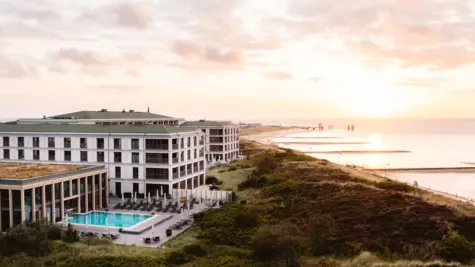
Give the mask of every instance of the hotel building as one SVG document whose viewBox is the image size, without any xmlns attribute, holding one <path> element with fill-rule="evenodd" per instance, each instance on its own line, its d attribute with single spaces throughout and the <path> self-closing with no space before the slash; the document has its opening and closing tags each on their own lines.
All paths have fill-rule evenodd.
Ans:
<svg viewBox="0 0 475 267">
<path fill-rule="evenodd" d="M 0 228 L 2 232 L 25 221 L 34 221 L 41 218 L 54 222 L 62 221 L 65 217 L 65 213 L 70 210 L 83 213 L 88 211 L 107 207 L 108 199 L 108 192 L 107 173 L 104 166 L 80 166 L 72 165 L 34 164 L 0 163 Z"/>
<path fill-rule="evenodd" d="M 150 111 L 144 112 L 131 110 L 127 111 L 126 110 L 120 111 L 109 111 L 106 109 L 102 109 L 98 111 L 81 111 L 47 117 L 41 118 L 30 118 L 20 119 L 12 123 L 19 124 L 42 124 L 46 123 L 51 124 L 101 124 L 105 125 L 126 124 L 147 124 L 170 125 L 177 126 L 185 121 L 184 119 L 170 117 L 158 114 L 150 113 Z"/>
<path fill-rule="evenodd" d="M 108 174 L 109 186 L 109 192 L 117 196 L 132 197 L 135 192 L 140 199 L 144 197 L 150 192 L 153 196 L 160 188 L 166 193 L 171 192 L 171 188 L 191 189 L 204 184 L 206 167 L 204 142 L 205 136 L 202 131 L 189 128 L 164 125 L 124 124 L 116 125 L 103 124 L 0 124 L 0 162 L 56 163 L 78 165 L 105 165 Z"/>
<path fill-rule="evenodd" d="M 229 162 L 238 159 L 239 155 L 239 126 L 228 122 L 208 121 L 201 120 L 197 121 L 188 121 L 181 124 L 179 127 L 193 129 L 198 129 L 205 133 L 205 144 L 206 158 L 208 162 L 216 161 L 225 162 Z"/>
</svg>

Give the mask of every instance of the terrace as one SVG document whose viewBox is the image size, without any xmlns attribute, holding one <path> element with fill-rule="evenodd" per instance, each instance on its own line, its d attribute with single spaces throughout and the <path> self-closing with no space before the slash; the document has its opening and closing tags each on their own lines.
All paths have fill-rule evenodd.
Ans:
<svg viewBox="0 0 475 267">
<path fill-rule="evenodd" d="M 67 172 L 75 171 L 85 167 L 83 166 L 67 165 L 51 164 L 34 164 L 12 163 L 0 163 L 0 179 L 27 179 L 37 177 L 47 176 L 49 175 Z"/>
</svg>

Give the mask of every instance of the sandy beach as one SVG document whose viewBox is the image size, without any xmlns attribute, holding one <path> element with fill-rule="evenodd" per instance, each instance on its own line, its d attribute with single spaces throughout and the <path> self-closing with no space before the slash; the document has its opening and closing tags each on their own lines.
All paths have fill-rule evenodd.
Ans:
<svg viewBox="0 0 475 267">
<path fill-rule="evenodd" d="M 284 130 L 260 133 L 258 134 L 250 134 L 241 137 L 244 139 L 255 141 L 267 145 L 276 146 L 272 140 L 285 137 L 291 134 L 309 132 L 301 129 L 287 129 L 289 130 Z M 380 171 L 374 171 L 361 168 L 350 168 L 340 164 L 332 163 L 333 165 L 338 166 L 342 169 L 352 174 L 371 181 L 381 181 L 381 179 L 388 179 L 401 182 L 398 179 L 387 176 L 387 173 L 384 174 Z M 433 189 L 429 187 L 422 187 L 418 187 L 425 190 L 429 193 L 423 198 L 430 198 L 436 200 L 441 203 L 445 203 L 443 197 L 453 200 L 471 204 L 475 206 L 475 201 L 471 199 L 455 194 L 448 193 Z M 433 173 L 456 172 L 475 172 L 475 170 L 469 167 L 470 168 L 426 168 L 418 170 L 416 169 L 409 169 L 399 170 L 402 172 L 416 172 Z"/>
</svg>

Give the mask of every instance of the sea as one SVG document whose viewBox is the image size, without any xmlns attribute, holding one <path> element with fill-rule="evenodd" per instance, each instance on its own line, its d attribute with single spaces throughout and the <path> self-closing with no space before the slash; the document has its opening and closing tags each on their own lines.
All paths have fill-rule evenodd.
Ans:
<svg viewBox="0 0 475 267">
<path fill-rule="evenodd" d="M 354 165 L 368 169 L 379 169 L 383 175 L 410 183 L 416 181 L 419 185 L 469 198 L 475 199 L 475 119 L 373 119 L 369 120 L 355 119 L 344 120 L 302 120 L 265 122 L 269 124 L 317 127 L 320 123 L 325 130 L 308 130 L 273 139 L 279 146 L 302 151 L 310 155 L 344 165 Z M 421 168 L 451 168 L 448 170 L 416 170 Z M 348 125 L 354 125 L 354 131 L 348 130 Z M 474 169 L 459 169 L 473 166 Z M 410 169 L 402 171 L 394 169 Z"/>
</svg>

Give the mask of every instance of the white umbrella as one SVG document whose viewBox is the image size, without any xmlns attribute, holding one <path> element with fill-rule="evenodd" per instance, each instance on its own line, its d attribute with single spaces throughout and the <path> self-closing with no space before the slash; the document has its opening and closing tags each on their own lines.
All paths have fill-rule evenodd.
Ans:
<svg viewBox="0 0 475 267">
<path fill-rule="evenodd" d="M 134 203 L 138 202 L 137 201 L 137 192 L 134 192 Z"/>
<path fill-rule="evenodd" d="M 150 197 L 150 192 L 148 192 L 147 204 L 148 203 L 152 202 L 149 200 L 151 200 Z"/>
<path fill-rule="evenodd" d="M 156 193 L 156 200 L 160 199 L 159 198 L 159 191 L 157 188 Z"/>
<path fill-rule="evenodd" d="M 109 231 L 108 226 L 108 219 L 107 214 L 105 219 L 106 229 L 106 233 L 110 232 Z"/>
<path fill-rule="evenodd" d="M 87 232 L 88 226 L 88 215 L 86 215 L 85 218 L 85 228 Z"/>
<path fill-rule="evenodd" d="M 122 203 L 124 203 L 125 202 L 124 195 L 123 193 L 121 199 L 122 197 Z"/>
<path fill-rule="evenodd" d="M 160 196 L 163 196 L 163 186 L 160 186 Z"/>
</svg>

